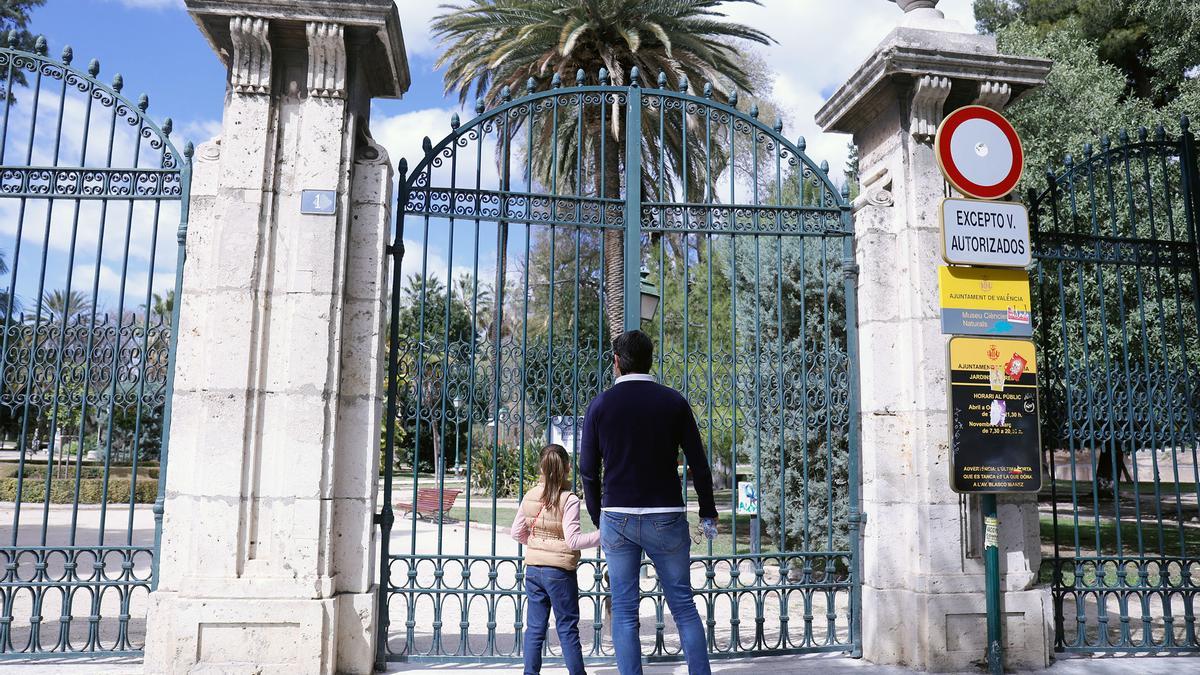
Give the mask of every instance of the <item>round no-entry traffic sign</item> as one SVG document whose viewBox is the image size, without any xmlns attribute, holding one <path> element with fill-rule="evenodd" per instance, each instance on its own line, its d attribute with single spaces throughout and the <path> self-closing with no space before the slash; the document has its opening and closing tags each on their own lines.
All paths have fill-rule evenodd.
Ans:
<svg viewBox="0 0 1200 675">
<path fill-rule="evenodd" d="M 1004 197 L 1016 187 L 1023 171 L 1023 148 L 1015 130 L 1002 115 L 984 106 L 969 105 L 948 114 L 937 130 L 934 145 L 938 163 L 947 180 L 962 194 L 979 199 L 995 200 Z"/>
</svg>

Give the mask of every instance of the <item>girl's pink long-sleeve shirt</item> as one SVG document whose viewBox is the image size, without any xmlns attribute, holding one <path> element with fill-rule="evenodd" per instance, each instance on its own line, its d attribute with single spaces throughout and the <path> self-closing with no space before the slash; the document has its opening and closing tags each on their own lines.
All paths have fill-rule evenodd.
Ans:
<svg viewBox="0 0 1200 675">
<path fill-rule="evenodd" d="M 599 547 L 600 541 L 600 531 L 586 534 L 582 533 L 579 519 L 580 509 L 580 499 L 572 493 L 567 493 L 566 500 L 562 513 L 562 527 L 565 541 L 570 548 L 577 550 Z M 530 525 L 522 510 L 518 507 L 516 516 L 510 530 L 512 538 L 523 545 L 528 541 Z"/>
</svg>

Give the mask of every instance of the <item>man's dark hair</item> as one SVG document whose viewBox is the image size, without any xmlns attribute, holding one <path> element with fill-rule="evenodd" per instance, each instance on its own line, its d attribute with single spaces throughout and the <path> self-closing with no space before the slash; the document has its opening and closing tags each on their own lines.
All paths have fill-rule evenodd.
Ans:
<svg viewBox="0 0 1200 675">
<path fill-rule="evenodd" d="M 650 337 L 641 330 L 633 330 L 624 332 L 614 339 L 613 344 L 614 353 L 617 358 L 619 368 L 622 374 L 647 374 L 651 369 L 654 345 Z"/>
</svg>

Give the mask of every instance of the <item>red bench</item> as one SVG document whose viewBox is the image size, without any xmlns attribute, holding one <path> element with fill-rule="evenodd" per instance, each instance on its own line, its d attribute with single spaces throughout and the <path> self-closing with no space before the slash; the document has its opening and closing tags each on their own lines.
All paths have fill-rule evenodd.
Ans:
<svg viewBox="0 0 1200 675">
<path fill-rule="evenodd" d="M 396 503 L 395 507 L 399 512 L 415 513 L 420 517 L 428 517 L 436 515 L 440 521 L 442 516 L 452 508 L 457 497 L 462 491 L 458 489 L 446 489 L 440 490 L 436 488 L 418 488 L 415 509 L 412 503 Z"/>
</svg>

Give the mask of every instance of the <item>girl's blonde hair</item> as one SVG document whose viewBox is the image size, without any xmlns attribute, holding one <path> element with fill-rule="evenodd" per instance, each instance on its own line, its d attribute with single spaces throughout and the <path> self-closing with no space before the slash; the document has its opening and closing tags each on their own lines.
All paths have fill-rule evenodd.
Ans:
<svg viewBox="0 0 1200 675">
<path fill-rule="evenodd" d="M 543 508 L 553 510 L 557 508 L 559 498 L 562 492 L 567 490 L 571 468 L 571 461 L 564 447 L 557 444 L 549 444 L 541 450 L 539 462 L 539 469 L 543 487 L 541 498 Z"/>
</svg>

